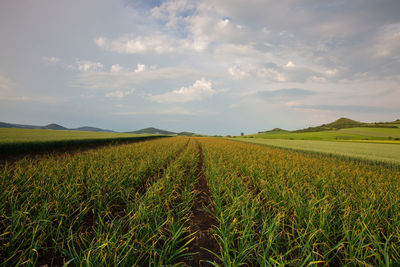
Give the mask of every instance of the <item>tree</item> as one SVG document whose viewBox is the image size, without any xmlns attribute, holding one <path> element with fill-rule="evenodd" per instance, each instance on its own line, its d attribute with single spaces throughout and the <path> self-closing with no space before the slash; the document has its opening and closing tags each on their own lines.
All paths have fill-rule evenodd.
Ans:
<svg viewBox="0 0 400 267">
<path fill-rule="evenodd" d="M 245 133 L 241 132 L 241 136 L 244 136 L 244 134 Z"/>
</svg>

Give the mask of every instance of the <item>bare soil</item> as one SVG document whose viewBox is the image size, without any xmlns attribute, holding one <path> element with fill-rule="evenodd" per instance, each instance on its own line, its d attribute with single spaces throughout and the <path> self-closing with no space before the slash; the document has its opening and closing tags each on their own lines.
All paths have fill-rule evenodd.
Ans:
<svg viewBox="0 0 400 267">
<path fill-rule="evenodd" d="M 199 157 L 196 169 L 196 177 L 198 177 L 197 183 L 195 185 L 195 189 L 197 192 L 196 200 L 192 208 L 192 216 L 190 222 L 190 229 L 196 233 L 194 241 L 189 244 L 189 252 L 195 255 L 191 258 L 184 262 L 189 266 L 212 266 L 211 264 L 205 261 L 220 263 L 216 256 L 209 252 L 210 251 L 218 255 L 219 253 L 219 247 L 217 242 L 211 232 L 212 228 L 217 225 L 217 220 L 206 210 L 210 204 L 210 191 L 207 182 L 204 170 L 204 164 L 202 148 L 198 144 Z"/>
</svg>

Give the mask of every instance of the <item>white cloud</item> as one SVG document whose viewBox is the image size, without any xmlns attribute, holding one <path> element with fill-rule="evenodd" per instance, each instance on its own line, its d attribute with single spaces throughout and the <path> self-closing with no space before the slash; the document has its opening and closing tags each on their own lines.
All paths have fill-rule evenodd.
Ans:
<svg viewBox="0 0 400 267">
<path fill-rule="evenodd" d="M 98 62 L 94 62 L 86 60 L 78 60 L 76 61 L 77 67 L 77 69 L 82 72 L 90 72 L 99 70 L 103 68 L 104 66 L 102 63 Z"/>
<path fill-rule="evenodd" d="M 14 82 L 9 79 L 5 76 L 0 73 L 0 89 L 10 89 L 14 86 Z"/>
<path fill-rule="evenodd" d="M 233 23 L 230 18 L 224 16 L 223 10 L 218 9 L 212 3 L 187 0 L 171 0 L 163 2 L 160 6 L 152 8 L 149 13 L 151 18 L 158 20 L 163 26 L 156 31 L 149 34 L 127 34 L 116 39 L 109 39 L 105 37 L 99 37 L 94 40 L 95 44 L 100 47 L 107 50 L 122 54 L 141 54 L 154 52 L 158 54 L 169 53 L 181 53 L 185 51 L 191 51 L 202 52 L 215 45 L 226 43 L 231 43 L 231 39 L 239 40 L 248 28 L 246 25 Z"/>
<path fill-rule="evenodd" d="M 335 68 L 336 69 L 329 69 L 324 72 L 326 76 L 331 77 L 332 77 L 336 76 L 339 72 L 339 70 Z"/>
<path fill-rule="evenodd" d="M 290 61 L 283 67 L 288 68 L 294 68 L 295 66 L 295 64 L 291 61 Z"/>
<path fill-rule="evenodd" d="M 318 76 L 313 76 L 309 78 L 310 83 L 311 82 L 318 83 L 326 83 L 327 81 L 328 80 L 324 77 Z"/>
<path fill-rule="evenodd" d="M 258 65 L 248 64 L 250 65 L 242 66 L 234 65 L 228 69 L 229 74 L 235 79 L 251 78 L 264 79 L 274 82 L 284 82 L 288 80 L 288 79 L 283 71 L 284 70 L 280 70 L 272 68 L 268 68 Z"/>
<path fill-rule="evenodd" d="M 51 64 L 55 64 L 61 61 L 60 60 L 60 59 L 56 57 L 42 57 L 43 60 L 47 63 Z"/>
<path fill-rule="evenodd" d="M 283 82 L 287 81 L 287 78 L 284 73 L 281 72 L 275 69 L 269 68 L 261 68 L 257 70 L 256 75 L 261 78 L 266 78 L 273 81 L 279 82 Z"/>
<path fill-rule="evenodd" d="M 159 95 L 149 95 L 149 99 L 152 101 L 161 103 L 178 102 L 183 102 L 198 101 L 211 96 L 217 92 L 212 88 L 212 83 L 204 78 L 199 79 L 201 80 L 196 80 L 194 84 L 190 86 L 186 87 L 182 87 L 179 89 Z"/>
<path fill-rule="evenodd" d="M 159 110 L 153 111 L 129 111 L 115 112 L 112 114 L 117 115 L 125 116 L 134 115 L 167 115 L 165 116 L 172 115 L 170 116 L 179 115 L 186 115 L 191 116 L 196 115 L 196 114 L 190 111 L 180 107 L 174 107 L 170 109 Z"/>
<path fill-rule="evenodd" d="M 177 80 L 184 81 L 189 81 L 195 79 L 200 76 L 201 77 L 205 73 L 189 68 L 168 67 L 166 68 L 150 68 L 146 71 L 138 72 L 131 71 L 109 72 L 100 71 L 94 72 L 80 72 L 70 84 L 69 86 L 92 89 L 108 89 L 112 88 L 119 89 L 126 89 L 139 86 L 142 86 L 147 83 L 154 83 L 160 81 L 173 81 Z"/>
<path fill-rule="evenodd" d="M 134 71 L 135 73 L 142 72 L 146 70 L 146 66 L 143 64 L 137 64 L 137 67 Z"/>
<path fill-rule="evenodd" d="M 189 37 L 184 39 L 179 39 L 175 37 L 163 34 L 153 34 L 155 35 L 141 36 L 126 35 L 117 39 L 112 40 L 102 37 L 95 40 L 96 44 L 103 49 L 121 54 L 136 54 L 155 53 L 159 54 L 170 53 L 181 53 L 185 51 L 195 51 L 199 52 L 204 50 L 208 47 L 209 39 L 206 35 L 196 38 Z"/>
<path fill-rule="evenodd" d="M 115 64 L 111 66 L 110 71 L 111 73 L 122 72 L 120 71 L 125 71 L 125 69 L 121 66 L 119 64 Z"/>
<path fill-rule="evenodd" d="M 186 16 L 188 15 L 184 13 L 195 8 L 194 2 L 189 0 L 170 0 L 166 1 L 163 1 L 161 5 L 155 7 L 150 10 L 150 16 L 155 19 L 160 20 L 164 22 L 166 27 L 172 29 L 176 28 L 179 24 L 183 23 Z"/>
<path fill-rule="evenodd" d="M 249 76 L 249 71 L 247 70 L 245 70 L 236 65 L 234 65 L 228 69 L 229 74 L 235 79 L 241 79 L 245 78 Z"/>
<path fill-rule="evenodd" d="M 121 54 L 137 54 L 149 52 L 162 53 L 173 52 L 178 50 L 182 46 L 179 41 L 172 38 L 166 35 L 160 34 L 159 35 L 143 36 L 131 36 L 127 35 L 115 40 L 111 40 L 101 37 L 95 40 L 95 43 L 100 47 L 104 49 L 109 50 Z"/>
<path fill-rule="evenodd" d="M 400 53 L 400 23 L 395 23 L 397 24 L 392 24 L 386 25 L 380 30 L 376 43 L 374 50 L 375 49 L 374 53 L 376 57 L 388 57 L 393 56 Z"/>
<path fill-rule="evenodd" d="M 236 64 L 228 68 L 228 72 L 234 79 L 239 80 L 244 78 L 255 81 L 256 80 L 263 80 L 271 82 L 302 82 L 300 83 L 310 82 L 325 83 L 334 79 L 338 80 L 340 71 L 341 70 L 335 68 L 331 69 L 313 65 L 311 66 L 298 66 L 293 63 L 293 61 L 289 61 L 285 64 L 277 64 L 273 62 L 266 62 L 263 60 L 253 60 L 253 63 L 244 64 L 240 65 Z M 244 62 L 252 62 L 249 58 L 248 60 L 241 60 Z"/>
<path fill-rule="evenodd" d="M 94 40 L 96 45 L 100 47 L 104 47 L 106 43 L 106 42 L 105 38 L 101 37 L 97 38 Z"/>
<path fill-rule="evenodd" d="M 134 91 L 136 90 L 132 89 L 128 91 L 115 90 L 117 91 L 110 92 L 105 94 L 106 97 L 113 98 L 123 98 L 134 93 Z"/>
<path fill-rule="evenodd" d="M 110 67 L 110 73 L 114 73 L 129 72 L 129 70 L 125 68 L 118 64 L 115 64 Z M 146 65 L 142 64 L 137 64 L 136 70 L 135 68 L 133 71 L 133 73 L 137 73 L 142 72 L 146 70 Z"/>
<path fill-rule="evenodd" d="M 11 97 L 4 96 L 0 96 L 0 100 L 5 101 L 22 102 L 29 102 L 33 100 L 31 97 L 21 96 L 9 96 Z"/>
<path fill-rule="evenodd" d="M 225 28 L 223 27 L 229 26 L 227 25 L 231 22 L 230 21 L 229 19 L 224 19 L 217 23 L 217 25 L 221 28 Z M 243 26 L 242 27 L 238 27 L 238 29 L 241 29 Z"/>
</svg>

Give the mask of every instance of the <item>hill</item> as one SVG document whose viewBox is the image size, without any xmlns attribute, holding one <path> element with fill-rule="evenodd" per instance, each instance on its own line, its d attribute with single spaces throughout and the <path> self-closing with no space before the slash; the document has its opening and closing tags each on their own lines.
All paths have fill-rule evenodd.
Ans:
<svg viewBox="0 0 400 267">
<path fill-rule="evenodd" d="M 139 129 L 141 130 L 127 132 L 127 133 L 142 134 L 154 134 L 171 135 L 175 135 L 176 133 L 170 131 L 158 129 L 157 128 L 149 127 L 150 128 Z"/>
<path fill-rule="evenodd" d="M 79 131 L 96 132 L 114 132 L 116 131 L 109 130 L 93 127 L 87 126 L 83 126 L 85 127 L 81 127 L 72 129 L 69 130 Z"/>
<path fill-rule="evenodd" d="M 196 133 L 184 131 L 184 132 L 177 133 L 178 136 L 203 136 L 201 135 Z"/>
<path fill-rule="evenodd" d="M 77 131 L 98 132 L 114 132 L 110 130 L 99 129 L 101 128 L 99 128 L 86 126 L 77 128 L 67 128 L 58 124 L 52 123 L 44 126 L 30 125 L 16 124 L 12 123 L 0 122 L 0 128 L 8 128 L 29 129 L 37 129 L 58 130 L 66 130 Z"/>
<path fill-rule="evenodd" d="M 40 129 L 44 129 L 57 130 L 68 130 L 68 128 L 62 126 L 54 123 L 50 124 L 49 124 L 45 126 L 40 127 Z"/>
<path fill-rule="evenodd" d="M 275 128 L 273 129 L 268 131 L 264 131 L 258 132 L 259 134 L 262 133 L 270 133 L 272 134 L 277 133 L 275 134 L 282 133 L 287 133 L 290 131 L 279 128 Z"/>
<path fill-rule="evenodd" d="M 366 123 L 353 120 L 346 118 L 341 118 L 333 122 L 315 127 L 310 127 L 306 129 L 291 131 L 286 131 L 278 128 L 268 131 L 260 132 L 256 134 L 247 135 L 243 138 L 281 139 L 302 140 L 328 140 L 335 141 L 340 140 L 344 141 L 356 140 L 366 142 L 393 142 L 397 144 L 400 139 L 400 127 L 398 120 L 390 122 L 384 122 Z"/>
<path fill-rule="evenodd" d="M 304 129 L 294 131 L 292 131 L 296 133 L 309 132 L 314 132 L 325 131 L 336 130 L 346 128 L 361 127 L 366 125 L 366 123 L 364 123 L 343 117 L 331 123 L 327 124 L 323 124 L 319 126 L 315 127 L 311 127 Z"/>
<path fill-rule="evenodd" d="M 39 129 L 41 126 L 28 125 L 16 124 L 1 122 L 0 123 L 0 128 L 12 128 L 29 129 Z"/>
</svg>

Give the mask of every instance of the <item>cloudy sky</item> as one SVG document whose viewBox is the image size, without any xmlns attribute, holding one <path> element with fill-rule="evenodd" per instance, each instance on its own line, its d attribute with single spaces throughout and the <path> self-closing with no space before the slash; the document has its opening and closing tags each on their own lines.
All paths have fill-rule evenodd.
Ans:
<svg viewBox="0 0 400 267">
<path fill-rule="evenodd" d="M 163 1 L 153 0 L 70 0 L 66 1 L 42 0 L 1 0 L 0 5 L 0 121 L 29 124 L 43 125 L 53 122 L 72 128 L 87 125 L 121 131 L 133 130 L 151 126 L 176 131 L 191 131 L 209 134 L 228 134 L 251 133 L 276 127 L 296 129 L 329 122 L 343 116 L 367 122 L 400 119 L 400 0 L 339 0 L 333 1 L 311 0 L 206 0 L 202 1 L 180 0 Z"/>
</svg>

